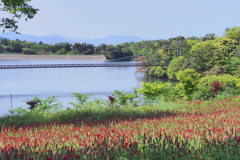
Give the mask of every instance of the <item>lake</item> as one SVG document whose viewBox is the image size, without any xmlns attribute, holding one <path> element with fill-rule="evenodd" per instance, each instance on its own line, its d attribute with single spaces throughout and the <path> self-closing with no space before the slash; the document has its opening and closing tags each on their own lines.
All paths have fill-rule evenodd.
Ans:
<svg viewBox="0 0 240 160">
<path fill-rule="evenodd" d="M 58 96 L 57 98 L 66 108 L 71 106 L 68 102 L 75 102 L 74 98 L 72 98 L 72 93 L 75 92 L 84 94 L 89 93 L 93 93 L 95 98 L 100 98 L 107 99 L 107 96 L 112 94 L 114 90 L 118 90 L 126 92 L 132 92 L 134 87 L 140 87 L 141 82 L 155 81 L 159 81 L 159 79 L 146 76 L 141 73 L 136 73 L 137 67 L 91 67 L 89 68 L 50 68 L 28 69 L 0 69 L 0 116 L 8 114 L 11 107 L 15 108 L 20 106 L 25 108 L 29 107 L 25 101 L 31 99 L 36 96 L 42 99 L 52 95 Z M 105 63 L 114 63 L 116 62 L 96 61 L 65 60 L 0 60 L 0 65 L 18 65 L 25 64 L 23 65 L 34 64 L 82 64 Z M 12 94 L 12 100 L 10 97 Z"/>
</svg>

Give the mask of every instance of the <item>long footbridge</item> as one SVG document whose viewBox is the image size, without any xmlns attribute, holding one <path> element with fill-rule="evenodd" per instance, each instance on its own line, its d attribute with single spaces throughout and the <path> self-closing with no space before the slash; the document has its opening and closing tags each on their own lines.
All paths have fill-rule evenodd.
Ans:
<svg viewBox="0 0 240 160">
<path fill-rule="evenodd" d="M 39 68 L 71 68 L 76 67 L 74 68 L 81 67 L 142 67 L 161 66 L 168 66 L 168 64 L 164 63 L 160 64 L 159 62 L 155 62 L 139 63 L 122 63 L 124 62 L 119 63 L 115 63 L 117 61 L 127 60 L 132 59 L 135 57 L 143 56 L 144 55 L 149 53 L 147 52 L 139 55 L 127 57 L 115 59 L 110 60 L 106 61 L 111 63 L 105 63 L 83 64 L 40 64 L 22 65 L 0 65 L 0 69 L 20 69 Z M 155 51 L 165 48 L 171 45 L 165 45 L 155 50 Z M 152 52 L 151 50 L 150 52 Z M 114 62 L 112 63 L 110 62 Z"/>
<path fill-rule="evenodd" d="M 120 62 L 122 63 L 116 63 L 116 61 L 119 61 L 132 59 L 135 57 L 143 56 L 144 55 L 150 53 L 148 52 L 145 53 L 133 56 L 121 58 L 109 60 L 106 62 L 110 62 L 110 63 L 106 63 L 82 64 L 40 64 L 22 65 L 0 65 L 0 69 L 19 69 L 38 68 L 60 68 L 85 67 L 143 67 L 160 66 L 168 66 L 168 64 L 164 63 L 160 64 L 159 62 L 155 62 L 139 63 L 126 63 Z M 154 52 L 156 51 L 167 47 L 171 45 L 165 45 L 161 47 L 156 49 Z M 112 61 L 114 63 L 111 63 Z M 151 50 L 150 52 L 152 52 Z"/>
<path fill-rule="evenodd" d="M 64 68 L 81 67 L 141 67 L 146 66 L 144 67 L 157 66 L 167 66 L 168 64 L 150 63 L 102 63 L 98 64 L 41 64 L 23 65 L 0 65 L 0 69 L 20 69 L 37 68 Z"/>
</svg>

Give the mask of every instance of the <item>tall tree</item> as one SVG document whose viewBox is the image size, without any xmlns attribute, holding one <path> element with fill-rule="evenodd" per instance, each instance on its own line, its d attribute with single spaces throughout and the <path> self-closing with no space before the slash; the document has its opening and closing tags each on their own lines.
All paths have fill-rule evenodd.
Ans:
<svg viewBox="0 0 240 160">
<path fill-rule="evenodd" d="M 238 41 L 239 43 L 240 39 L 240 27 L 234 27 L 230 28 L 227 28 L 226 31 L 225 36 L 226 38 L 230 38 Z"/>
<path fill-rule="evenodd" d="M 217 61 L 216 64 L 221 65 L 219 64 L 224 65 L 225 65 L 225 62 L 226 64 L 228 60 L 232 57 L 237 57 L 239 49 L 240 49 L 239 46 L 238 40 L 237 42 L 235 39 L 226 38 L 222 38 L 224 39 L 221 39 L 217 42 L 215 42 L 216 51 L 215 56 L 217 57 L 216 60 Z"/>
<path fill-rule="evenodd" d="M 191 61 L 191 67 L 199 72 L 203 72 L 210 69 L 215 65 L 214 52 L 216 48 L 214 45 L 214 41 L 212 40 L 206 40 L 208 41 L 203 41 L 199 42 L 192 46 L 191 50 L 190 51 L 190 56 L 192 56 L 188 59 Z"/>
<path fill-rule="evenodd" d="M 6 29 L 7 30 L 14 32 L 17 32 L 18 27 L 17 23 L 18 23 L 17 19 L 19 19 L 23 17 L 25 17 L 25 20 L 32 19 L 37 13 L 38 9 L 34 8 L 30 5 L 28 3 L 32 0 L 1 0 L 0 5 L 0 10 L 3 14 L 3 12 L 9 14 L 9 16 L 2 17 L 0 20 L 0 27 L 4 28 L 3 29 L 3 33 Z"/>
</svg>

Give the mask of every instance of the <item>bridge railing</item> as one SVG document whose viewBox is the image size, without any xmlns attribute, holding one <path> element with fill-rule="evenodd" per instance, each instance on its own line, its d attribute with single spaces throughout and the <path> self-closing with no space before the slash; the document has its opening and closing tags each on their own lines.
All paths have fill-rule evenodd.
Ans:
<svg viewBox="0 0 240 160">
<path fill-rule="evenodd" d="M 148 67 L 151 66 L 166 66 L 167 64 L 148 63 L 147 63 L 105 63 L 101 64 L 44 64 L 26 65 L 0 65 L 0 69 L 19 69 L 36 68 L 62 68 L 79 67 L 137 67 L 144 66 Z"/>
</svg>

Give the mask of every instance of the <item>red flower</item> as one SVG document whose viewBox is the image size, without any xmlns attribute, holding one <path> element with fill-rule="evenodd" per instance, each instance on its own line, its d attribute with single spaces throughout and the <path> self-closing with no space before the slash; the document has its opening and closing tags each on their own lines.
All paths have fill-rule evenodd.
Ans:
<svg viewBox="0 0 240 160">
<path fill-rule="evenodd" d="M 116 99 L 112 96 L 108 96 L 108 100 L 109 99 L 111 104 L 113 104 L 115 100 Z"/>
</svg>

